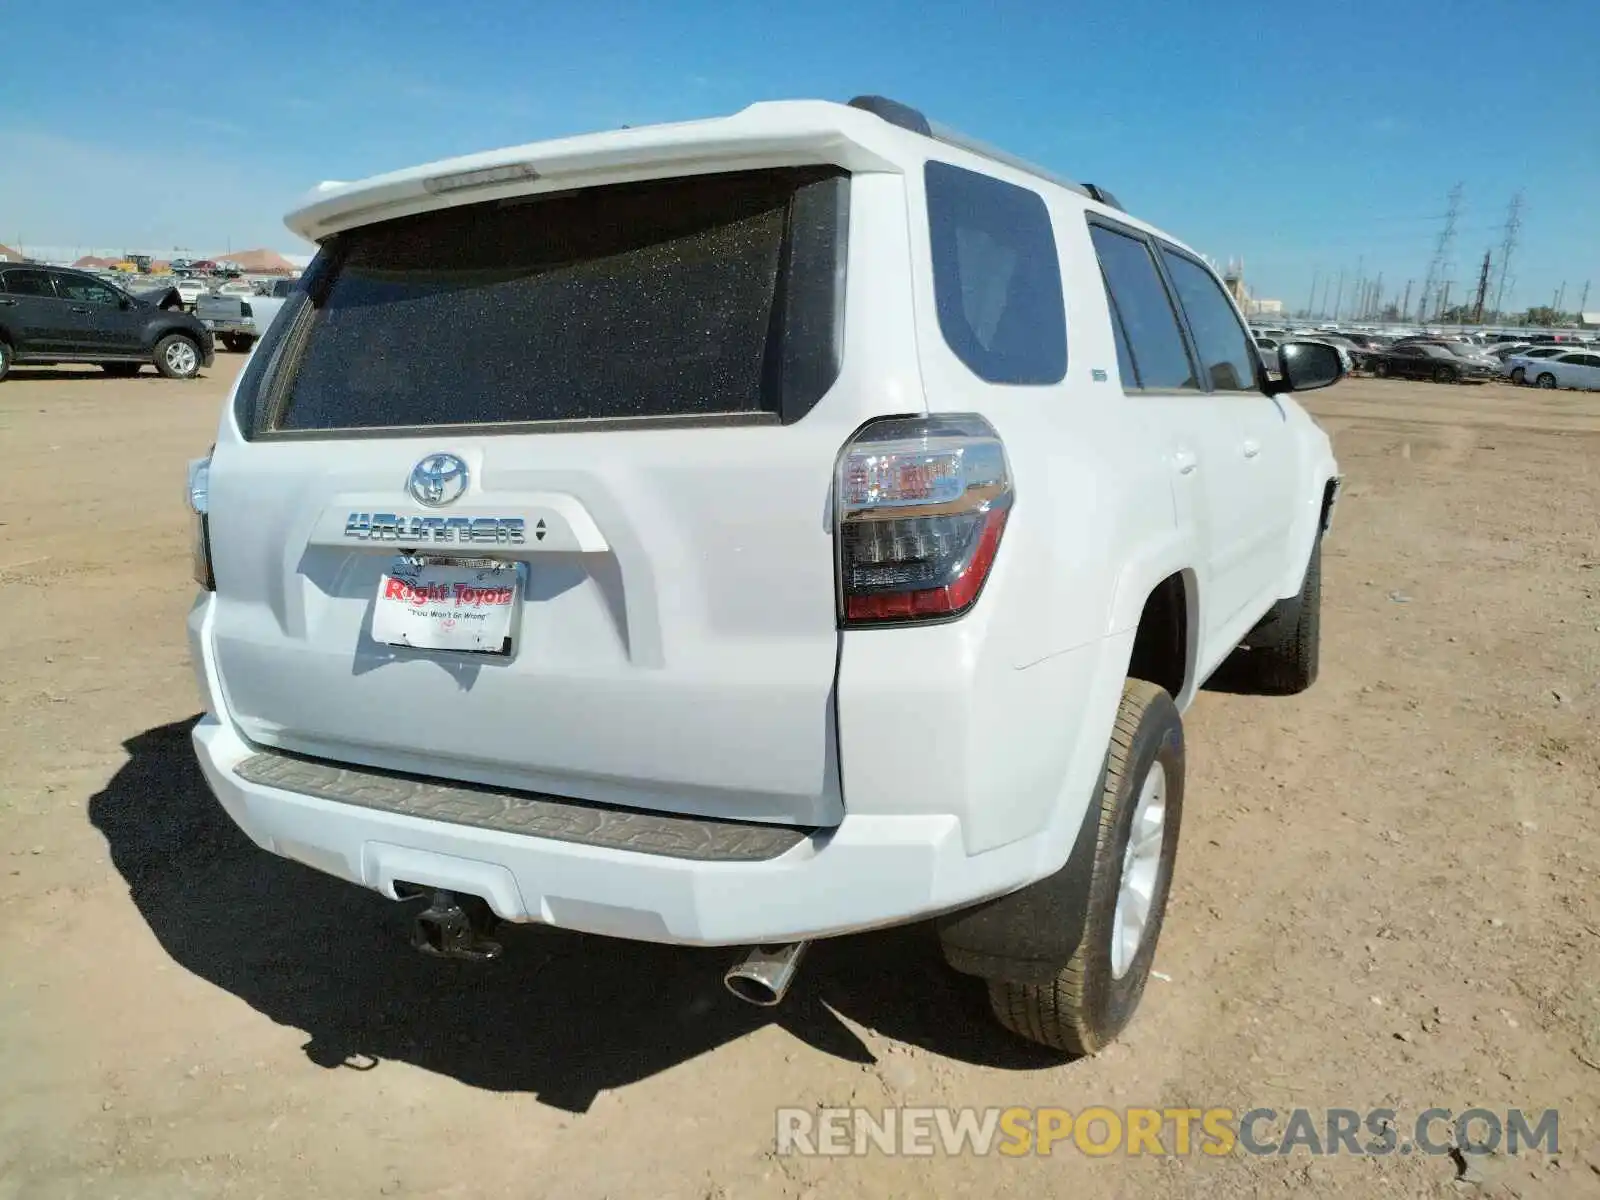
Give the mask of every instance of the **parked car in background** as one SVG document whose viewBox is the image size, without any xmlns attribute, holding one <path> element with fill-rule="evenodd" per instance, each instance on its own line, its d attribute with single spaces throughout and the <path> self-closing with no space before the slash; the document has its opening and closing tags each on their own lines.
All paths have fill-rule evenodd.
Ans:
<svg viewBox="0 0 1600 1200">
<path fill-rule="evenodd" d="M 1536 386 L 1543 388 L 1570 388 L 1584 390 L 1600 390 L 1600 353 L 1589 350 L 1570 350 L 1538 361 L 1536 366 L 1528 372 Z"/>
<path fill-rule="evenodd" d="M 257 295 L 252 287 L 247 291 L 240 290 L 244 281 L 234 281 L 201 298 L 194 312 L 217 337 L 226 349 L 235 352 L 246 352 L 264 334 L 287 299 L 293 294 L 296 282 L 287 278 L 272 281 L 269 295 Z"/>
<path fill-rule="evenodd" d="M 186 306 L 172 278 L 156 279 L 136 276 L 113 281 L 111 286 L 119 288 L 145 303 L 161 309 L 181 310 Z"/>
<path fill-rule="evenodd" d="M 1530 348 L 1531 343 L 1512 341 L 1496 343 L 1486 348 L 1490 357 L 1495 359 L 1503 364 L 1509 357 Z"/>
<path fill-rule="evenodd" d="M 0 269 L 0 379 L 16 364 L 94 363 L 115 375 L 134 375 L 144 363 L 153 363 L 163 376 L 189 379 L 214 361 L 213 337 L 196 318 L 180 310 L 166 309 L 134 296 L 81 270 L 16 266 Z"/>
<path fill-rule="evenodd" d="M 1481 382 L 1497 374 L 1492 364 L 1458 356 L 1443 344 L 1430 342 L 1407 342 L 1370 356 L 1373 373 L 1380 377 L 1397 377 L 1432 380 L 1439 383 L 1453 383 L 1470 380 Z"/>
<path fill-rule="evenodd" d="M 1508 356 L 1502 363 L 1501 374 L 1517 385 L 1533 381 L 1536 377 L 1538 368 L 1548 359 L 1570 351 L 1571 347 L 1552 344 L 1531 346 L 1515 354 Z"/>
<path fill-rule="evenodd" d="M 1445 349 L 1460 359 L 1483 366 L 1492 374 L 1497 374 L 1501 365 L 1499 360 L 1492 357 L 1481 347 L 1475 344 L 1459 342 L 1444 343 Z"/>
<path fill-rule="evenodd" d="M 204 280 L 190 277 L 179 280 L 174 286 L 186 307 L 192 309 L 200 298 L 209 293 L 209 286 Z"/>
</svg>

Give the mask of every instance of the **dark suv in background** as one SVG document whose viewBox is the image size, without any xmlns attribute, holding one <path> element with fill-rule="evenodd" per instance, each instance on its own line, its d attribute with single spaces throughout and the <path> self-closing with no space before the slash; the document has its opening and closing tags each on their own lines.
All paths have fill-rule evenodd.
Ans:
<svg viewBox="0 0 1600 1200">
<path fill-rule="evenodd" d="M 191 378 L 214 360 L 213 336 L 199 320 L 186 313 L 167 309 L 129 294 L 85 272 L 63 268 L 0 264 L 0 380 L 14 364 L 94 363 L 115 375 L 133 375 L 146 363 L 152 363 L 162 375 L 172 378 Z"/>
</svg>

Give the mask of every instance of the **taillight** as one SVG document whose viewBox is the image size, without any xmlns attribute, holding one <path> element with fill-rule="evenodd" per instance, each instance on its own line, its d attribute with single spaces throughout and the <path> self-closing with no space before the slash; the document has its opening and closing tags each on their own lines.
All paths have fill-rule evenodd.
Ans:
<svg viewBox="0 0 1600 1200">
<path fill-rule="evenodd" d="M 209 473 L 211 461 L 209 454 L 205 458 L 193 460 L 188 465 L 187 499 L 193 518 L 191 557 L 193 577 L 196 583 L 209 591 L 215 590 L 209 543 Z"/>
<path fill-rule="evenodd" d="M 842 451 L 834 490 L 841 621 L 846 626 L 950 620 L 974 605 L 994 562 L 1014 496 L 1003 446 L 991 425 L 978 415 L 889 418 L 866 425 Z"/>
</svg>

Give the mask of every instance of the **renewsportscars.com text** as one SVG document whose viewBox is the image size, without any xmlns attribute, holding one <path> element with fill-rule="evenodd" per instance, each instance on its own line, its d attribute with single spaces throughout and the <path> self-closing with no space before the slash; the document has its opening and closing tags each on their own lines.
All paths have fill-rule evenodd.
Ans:
<svg viewBox="0 0 1600 1200">
<path fill-rule="evenodd" d="M 1111 1107 L 1093 1106 L 1074 1112 L 1064 1108 L 782 1108 L 776 1111 L 776 1149 L 778 1154 L 810 1156 L 890 1155 L 895 1156 L 999 1155 L 1012 1157 L 1070 1152 L 1091 1156 L 1128 1155 L 1339 1155 L 1369 1156 L 1496 1152 L 1515 1155 L 1528 1150 L 1559 1152 L 1559 1110 L 1426 1109 L 1406 1121 L 1389 1108 L 1274 1109 Z"/>
</svg>

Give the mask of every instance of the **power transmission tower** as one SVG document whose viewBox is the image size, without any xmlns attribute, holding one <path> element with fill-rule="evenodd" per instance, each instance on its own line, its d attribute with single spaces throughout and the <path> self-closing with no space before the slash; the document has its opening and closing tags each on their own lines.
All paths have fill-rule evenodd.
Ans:
<svg viewBox="0 0 1600 1200">
<path fill-rule="evenodd" d="M 1563 304 L 1566 286 L 1566 281 L 1563 280 L 1556 294 L 1553 306 L 1556 319 L 1559 320 Z"/>
<path fill-rule="evenodd" d="M 1339 319 L 1339 312 L 1342 305 L 1342 299 L 1344 283 L 1344 276 L 1345 272 L 1341 269 L 1339 273 L 1332 318 L 1336 323 Z"/>
<path fill-rule="evenodd" d="M 1443 225 L 1436 242 L 1423 287 L 1419 319 L 1425 319 L 1427 307 L 1449 266 L 1449 257 L 1455 235 L 1463 191 L 1463 184 L 1458 182 L 1450 191 Z M 1436 312 L 1444 308 L 1441 304 L 1436 307 Z"/>
<path fill-rule="evenodd" d="M 1311 318 L 1315 304 L 1317 287 L 1320 271 L 1320 269 L 1314 269 L 1311 287 L 1311 292 L 1306 311 L 1306 316 Z"/>
<path fill-rule="evenodd" d="M 1481 325 L 1483 318 L 1483 311 L 1486 297 L 1491 260 L 1491 252 L 1486 250 L 1481 268 L 1479 281 L 1474 306 L 1473 322 Z"/>
<path fill-rule="evenodd" d="M 1582 322 L 1582 313 L 1586 309 L 1590 286 L 1590 282 L 1586 280 L 1584 284 L 1578 308 L 1580 323 Z"/>
<path fill-rule="evenodd" d="M 1410 298 L 1413 281 L 1408 279 L 1405 286 L 1404 295 L 1400 307 L 1400 319 L 1403 323 L 1409 320 L 1410 304 Z"/>
<path fill-rule="evenodd" d="M 1521 218 L 1524 199 L 1523 193 L 1519 189 L 1510 202 L 1501 247 L 1501 253 L 1494 305 L 1495 311 L 1503 316 L 1504 312 L 1503 304 L 1507 285 L 1507 274 L 1512 254 L 1516 247 L 1521 224 Z"/>
</svg>

